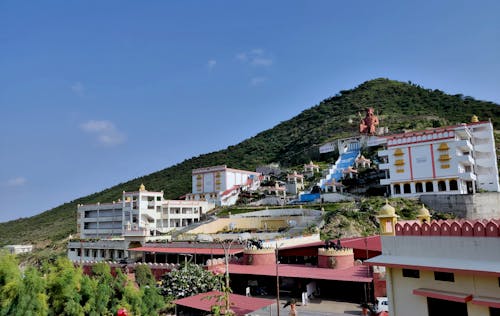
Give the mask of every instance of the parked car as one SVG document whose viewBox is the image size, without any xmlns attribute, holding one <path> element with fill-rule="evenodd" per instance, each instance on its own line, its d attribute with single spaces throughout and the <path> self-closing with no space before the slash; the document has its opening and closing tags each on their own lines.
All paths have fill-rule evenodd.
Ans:
<svg viewBox="0 0 500 316">
<path fill-rule="evenodd" d="M 387 297 L 376 297 L 374 308 L 376 313 L 387 312 L 389 311 L 388 305 L 388 301 Z"/>
</svg>

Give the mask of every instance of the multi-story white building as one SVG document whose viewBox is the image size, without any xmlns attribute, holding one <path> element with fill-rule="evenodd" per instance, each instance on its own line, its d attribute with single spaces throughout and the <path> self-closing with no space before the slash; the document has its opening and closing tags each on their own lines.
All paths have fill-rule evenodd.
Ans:
<svg viewBox="0 0 500 316">
<path fill-rule="evenodd" d="M 464 194 L 473 193 L 479 190 L 499 192 L 500 188 L 493 130 L 491 122 L 479 122 L 474 117 L 472 123 L 393 135 L 381 137 L 387 148 L 377 153 L 385 163 L 379 164 L 380 169 L 387 170 L 388 177 L 381 180 L 381 185 L 390 185 L 390 192 L 392 196 L 413 197 L 425 194 Z"/>
<path fill-rule="evenodd" d="M 260 185 L 260 180 L 261 174 L 256 172 L 235 169 L 229 168 L 225 165 L 196 169 L 192 170 L 192 193 L 186 195 L 186 200 L 195 201 L 207 201 L 215 204 L 219 206 L 227 206 L 235 204 L 241 190 L 256 190 Z"/>
<path fill-rule="evenodd" d="M 443 315 L 466 316 L 500 316 L 500 220 L 465 220 L 431 221 L 428 211 L 423 207 L 419 212 L 420 221 L 396 221 L 395 209 L 386 204 L 381 211 L 379 217 L 381 230 L 382 254 L 367 261 L 372 265 L 387 267 L 385 273 L 390 316 L 439 316 Z"/>
<path fill-rule="evenodd" d="M 141 243 L 151 240 L 164 239 L 169 237 L 163 235 L 172 230 L 182 228 L 199 221 L 202 215 L 215 206 L 206 201 L 164 200 L 163 192 L 147 191 L 142 184 L 137 192 L 123 192 L 123 199 L 117 202 L 82 205 L 78 205 L 77 220 L 77 232 L 80 238 L 78 241 L 71 241 L 68 246 L 68 256 L 73 260 L 91 260 L 120 259 L 126 257 L 130 243 Z"/>
<path fill-rule="evenodd" d="M 130 192 L 123 192 L 123 200 L 111 203 L 101 203 L 85 205 L 78 205 L 77 231 L 81 238 L 103 238 L 126 235 L 129 232 L 133 232 L 142 231 L 145 236 L 154 236 L 158 233 L 165 233 L 173 229 L 184 227 L 200 220 L 200 216 L 213 207 L 209 202 L 203 201 L 164 200 L 162 192 L 147 191 L 142 184 L 138 191 Z"/>
</svg>

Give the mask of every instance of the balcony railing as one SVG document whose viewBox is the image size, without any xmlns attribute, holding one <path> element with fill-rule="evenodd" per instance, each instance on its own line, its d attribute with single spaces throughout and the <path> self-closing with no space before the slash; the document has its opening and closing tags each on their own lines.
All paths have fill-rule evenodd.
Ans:
<svg viewBox="0 0 500 316">
<path fill-rule="evenodd" d="M 130 237 L 145 237 L 150 235 L 150 231 L 147 229 L 138 229 L 134 230 L 124 230 L 123 234 L 124 238 L 125 236 Z"/>
</svg>

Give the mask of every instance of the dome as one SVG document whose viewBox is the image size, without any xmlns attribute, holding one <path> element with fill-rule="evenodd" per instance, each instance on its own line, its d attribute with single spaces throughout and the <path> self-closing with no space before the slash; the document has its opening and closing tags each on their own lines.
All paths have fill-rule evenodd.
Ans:
<svg viewBox="0 0 500 316">
<path fill-rule="evenodd" d="M 471 118 L 471 122 L 474 123 L 480 122 L 479 121 L 479 120 L 477 116 L 475 115 L 474 114 Z"/>
<path fill-rule="evenodd" d="M 139 191 L 146 191 L 144 184 L 141 184 L 139 188 Z"/>
<path fill-rule="evenodd" d="M 378 215 L 381 216 L 395 216 L 395 208 L 388 204 L 388 202 L 386 199 L 386 204 L 381 208 Z"/>
<path fill-rule="evenodd" d="M 428 209 L 422 204 L 422 207 L 421 208 L 417 210 L 417 217 L 429 217 L 430 215 L 430 213 Z"/>
</svg>

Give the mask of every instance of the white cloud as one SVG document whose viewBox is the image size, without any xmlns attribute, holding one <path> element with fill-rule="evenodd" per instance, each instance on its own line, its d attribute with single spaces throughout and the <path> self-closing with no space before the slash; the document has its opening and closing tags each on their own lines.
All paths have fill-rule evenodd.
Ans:
<svg viewBox="0 0 500 316">
<path fill-rule="evenodd" d="M 243 63 L 247 63 L 254 66 L 270 66 L 273 64 L 273 60 L 271 56 L 264 51 L 264 50 L 260 48 L 256 48 L 246 52 L 244 52 L 238 53 L 235 58 Z"/>
<path fill-rule="evenodd" d="M 248 58 L 246 53 L 239 53 L 236 55 L 236 59 L 244 62 L 247 61 Z"/>
<path fill-rule="evenodd" d="M 256 86 L 262 84 L 267 81 L 267 78 L 263 77 L 255 77 L 251 79 L 250 83 L 252 86 Z"/>
<path fill-rule="evenodd" d="M 85 94 L 85 89 L 84 85 L 80 82 L 76 82 L 70 87 L 72 91 L 72 92 L 81 97 L 82 96 Z"/>
<path fill-rule="evenodd" d="M 269 58 L 254 58 L 253 60 L 252 58 L 251 64 L 257 66 L 271 66 L 273 64 L 273 60 Z"/>
<path fill-rule="evenodd" d="M 209 69 L 210 70 L 211 70 L 216 66 L 217 62 L 215 59 L 210 59 L 207 64 L 207 66 Z"/>
<path fill-rule="evenodd" d="M 87 133 L 97 135 L 97 140 L 99 144 L 106 146 L 111 146 L 118 145 L 124 142 L 126 139 L 125 135 L 116 128 L 114 124 L 110 121 L 104 120 L 90 120 L 80 125 L 83 131 Z"/>
<path fill-rule="evenodd" d="M 16 187 L 24 185 L 27 181 L 26 178 L 22 177 L 17 177 L 10 179 L 5 182 L 5 185 L 9 187 Z"/>
</svg>

